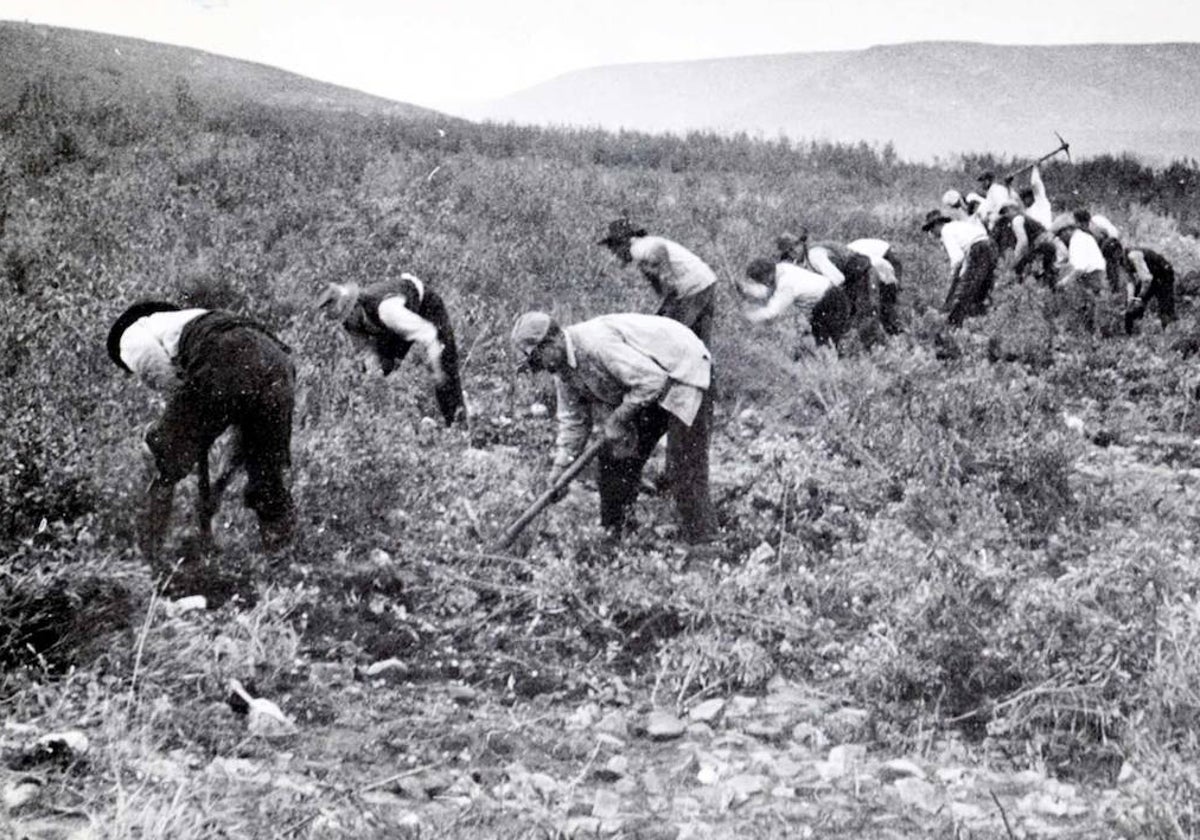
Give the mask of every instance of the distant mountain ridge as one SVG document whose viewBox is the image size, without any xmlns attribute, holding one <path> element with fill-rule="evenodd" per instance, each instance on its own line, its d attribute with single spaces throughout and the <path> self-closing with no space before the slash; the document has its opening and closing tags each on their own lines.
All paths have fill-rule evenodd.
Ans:
<svg viewBox="0 0 1200 840">
<path fill-rule="evenodd" d="M 1104 44 L 1057 46 L 1010 46 L 963 42 L 916 42 L 846 51 L 607 66 L 573 72 L 470 110 L 467 117 L 531 123 L 678 132 L 701 129 L 848 142 L 893 143 L 902 157 L 924 160 L 978 150 L 1026 156 L 1051 150 L 1057 129 L 1080 155 L 1133 153 L 1153 161 L 1200 156 L 1200 44 Z"/>
<path fill-rule="evenodd" d="M 94 32 L 0 20 L 0 110 L 12 109 L 28 81 L 48 79 L 54 89 L 70 103 L 81 94 L 102 100 L 108 98 L 123 102 L 150 101 L 171 102 L 183 81 L 189 94 L 201 105 L 234 105 L 250 103 L 278 106 L 412 117 L 436 117 L 439 113 L 418 106 L 397 102 L 257 63 L 217 55 L 195 49 Z"/>
</svg>

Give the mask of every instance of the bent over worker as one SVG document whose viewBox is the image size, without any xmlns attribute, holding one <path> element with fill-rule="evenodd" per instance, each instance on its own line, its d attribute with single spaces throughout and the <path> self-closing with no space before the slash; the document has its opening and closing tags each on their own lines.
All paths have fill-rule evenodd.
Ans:
<svg viewBox="0 0 1200 840">
<path fill-rule="evenodd" d="M 740 281 L 736 284 L 739 292 L 748 298 L 765 302 L 760 306 L 747 310 L 744 316 L 752 322 L 759 323 L 775 320 L 794 304 L 808 316 L 809 326 L 815 343 L 819 346 L 832 345 L 837 349 L 850 324 L 850 304 L 842 289 L 826 276 L 785 261 L 775 263 L 768 259 L 759 258 L 751 262 L 745 272 L 750 282 Z"/>
<path fill-rule="evenodd" d="M 967 318 L 985 314 L 993 286 L 997 260 L 996 248 L 984 227 L 977 222 L 953 220 L 936 209 L 928 212 L 921 230 L 939 237 L 950 259 L 950 286 L 945 305 L 950 326 L 959 327 Z"/>
<path fill-rule="evenodd" d="M 871 261 L 878 285 L 879 301 L 879 319 L 885 331 L 892 336 L 902 332 L 898 312 L 899 288 L 902 275 L 902 263 L 889 242 L 878 238 L 861 238 L 848 243 L 846 247 L 850 250 L 868 257 Z"/>
<path fill-rule="evenodd" d="M 843 291 L 849 306 L 850 321 L 856 328 L 864 347 L 869 348 L 885 340 L 875 299 L 872 280 L 875 276 L 872 257 L 842 244 L 828 241 L 809 244 L 807 231 L 803 226 L 798 234 L 784 233 L 776 241 L 780 261 L 795 264 L 824 276 Z"/>
<path fill-rule="evenodd" d="M 660 438 L 667 435 L 668 459 L 674 463 L 673 490 L 681 522 L 681 534 L 688 543 L 705 542 L 711 535 L 713 523 L 709 495 L 708 450 L 712 408 L 708 390 L 713 377 L 710 352 L 691 330 L 665 317 L 631 313 L 606 315 L 562 328 L 549 314 L 533 311 L 518 317 L 510 336 L 517 355 L 531 371 L 545 370 L 555 376 L 557 395 L 557 433 L 550 484 L 583 452 L 594 421 L 601 422 L 608 444 L 599 452 L 599 483 L 601 523 L 615 539 L 626 531 L 628 511 L 638 495 L 641 472 Z"/>
<path fill-rule="evenodd" d="M 706 344 L 710 341 L 715 313 L 716 274 L 701 258 L 680 244 L 664 237 L 648 235 L 646 230 L 635 226 L 625 217 L 610 222 L 606 235 L 597 243 L 607 247 L 624 266 L 634 264 L 661 300 L 656 315 L 673 319 L 689 328 Z"/>
<path fill-rule="evenodd" d="M 1127 301 L 1124 323 L 1126 334 L 1131 334 L 1137 322 L 1144 316 L 1147 306 L 1152 303 L 1156 305 L 1161 325 L 1165 328 L 1176 318 L 1175 295 L 1175 271 L 1170 261 L 1156 251 L 1138 246 L 1124 251 L 1124 269 L 1128 276 L 1126 293 Z"/>
<path fill-rule="evenodd" d="M 440 296 L 414 275 L 405 272 L 399 278 L 380 282 L 361 290 L 356 284 L 330 284 L 318 302 L 318 308 L 328 308 L 330 315 L 340 321 L 356 346 L 368 348 L 378 361 L 384 377 L 390 374 L 415 344 L 421 346 L 434 381 L 436 402 L 446 426 L 450 426 L 458 419 L 465 419 L 465 407 L 458 364 L 456 343 L 448 312 Z"/>
<path fill-rule="evenodd" d="M 263 546 L 270 551 L 291 540 L 295 524 L 294 506 L 284 479 L 284 469 L 289 465 L 295 373 L 289 349 L 257 323 L 228 312 L 181 308 L 166 301 L 143 301 L 130 307 L 116 319 L 107 337 L 107 352 L 114 363 L 151 386 L 168 390 L 167 406 L 161 418 L 149 430 L 144 440 L 154 460 L 155 474 L 150 487 L 139 540 L 143 553 L 153 559 L 161 547 L 170 519 L 174 486 L 205 458 L 201 474 L 206 479 L 208 449 L 227 428 L 234 427 L 239 435 L 240 454 L 247 472 L 244 503 L 257 514 Z"/>
</svg>

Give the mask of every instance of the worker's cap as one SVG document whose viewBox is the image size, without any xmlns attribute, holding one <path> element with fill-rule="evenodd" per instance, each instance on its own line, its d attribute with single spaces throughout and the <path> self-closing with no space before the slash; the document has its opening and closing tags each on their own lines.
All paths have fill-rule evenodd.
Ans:
<svg viewBox="0 0 1200 840">
<path fill-rule="evenodd" d="M 605 236 L 597 242 L 601 245 L 615 245 L 624 243 L 635 237 L 646 236 L 646 230 L 634 227 L 627 217 L 621 217 L 610 222 Z"/>
<path fill-rule="evenodd" d="M 114 322 L 107 336 L 106 347 L 109 358 L 119 367 L 128 372 L 129 368 L 122 359 L 120 355 L 120 342 L 125 331 L 136 322 L 146 316 L 160 312 L 179 311 L 180 307 L 175 304 L 163 301 L 148 300 L 135 303 L 123 312 Z"/>
<path fill-rule="evenodd" d="M 962 203 L 963 198 L 960 192 L 955 189 L 948 189 L 943 195 L 941 201 L 943 205 L 950 207 L 957 207 Z"/>
<path fill-rule="evenodd" d="M 539 311 L 531 311 L 519 316 L 515 322 L 510 337 L 511 343 L 519 358 L 519 366 L 523 367 L 532 353 L 545 339 L 555 325 L 555 321 L 549 314 Z"/>
<path fill-rule="evenodd" d="M 333 316 L 343 319 L 356 304 L 360 293 L 357 283 L 342 284 L 336 283 L 328 283 L 325 289 L 318 298 L 316 304 L 317 309 L 328 309 Z"/>
<path fill-rule="evenodd" d="M 756 258 L 750 262 L 746 270 L 746 275 L 757 282 L 773 286 L 775 279 L 776 263 L 770 259 L 764 258 Z"/>
<path fill-rule="evenodd" d="M 922 226 L 923 231 L 929 231 L 938 224 L 950 222 L 952 220 L 939 209 L 935 209 L 928 212 L 925 217 L 925 220 Z"/>
<path fill-rule="evenodd" d="M 776 242 L 777 249 L 782 253 L 789 252 L 802 243 L 806 243 L 808 239 L 808 231 L 806 227 L 800 226 L 795 233 L 790 232 L 786 232 L 778 236 Z"/>
<path fill-rule="evenodd" d="M 977 179 L 978 182 L 990 182 L 995 180 L 995 173 L 991 170 L 986 170 L 980 174 Z"/>
</svg>

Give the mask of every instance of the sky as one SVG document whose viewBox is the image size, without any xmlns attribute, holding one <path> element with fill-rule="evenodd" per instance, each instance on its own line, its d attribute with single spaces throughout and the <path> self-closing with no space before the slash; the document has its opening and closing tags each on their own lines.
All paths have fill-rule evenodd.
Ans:
<svg viewBox="0 0 1200 840">
<path fill-rule="evenodd" d="M 1179 0 L 843 0 L 413 0 L 0 0 L 0 18 L 105 32 L 190 47 L 262 63 L 381 96 L 451 112 L 520 90 L 572 70 L 604 64 L 843 49 L 920 40 L 967 40 L 1011 44 L 1200 41 L 1200 4 Z"/>
</svg>

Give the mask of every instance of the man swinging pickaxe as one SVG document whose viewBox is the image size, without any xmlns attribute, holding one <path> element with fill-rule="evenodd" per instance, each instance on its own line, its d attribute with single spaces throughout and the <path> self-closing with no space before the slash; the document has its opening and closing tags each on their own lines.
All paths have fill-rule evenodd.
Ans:
<svg viewBox="0 0 1200 840">
<path fill-rule="evenodd" d="M 1066 154 L 1068 161 L 1070 161 L 1070 145 L 1055 131 L 1056 138 L 1059 140 L 1060 145 L 1050 152 L 1042 156 L 1033 162 L 1011 172 L 1005 176 L 1004 181 L 1006 184 L 1010 183 L 1019 175 L 1031 170 L 1039 164 L 1061 152 Z"/>
</svg>

